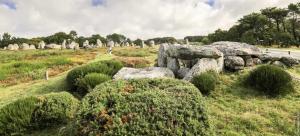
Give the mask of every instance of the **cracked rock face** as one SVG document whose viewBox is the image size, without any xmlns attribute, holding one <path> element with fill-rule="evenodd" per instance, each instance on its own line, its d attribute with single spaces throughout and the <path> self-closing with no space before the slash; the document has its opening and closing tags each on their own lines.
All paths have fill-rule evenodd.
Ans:
<svg viewBox="0 0 300 136">
<path fill-rule="evenodd" d="M 226 56 L 224 61 L 225 65 L 225 69 L 226 67 L 227 69 L 237 71 L 235 70 L 240 70 L 244 69 L 245 62 L 243 58 L 236 56 Z"/>
</svg>

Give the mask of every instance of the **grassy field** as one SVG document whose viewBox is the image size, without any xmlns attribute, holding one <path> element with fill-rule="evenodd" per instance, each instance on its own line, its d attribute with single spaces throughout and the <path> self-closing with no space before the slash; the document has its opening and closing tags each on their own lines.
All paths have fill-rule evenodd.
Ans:
<svg viewBox="0 0 300 136">
<path fill-rule="evenodd" d="M 282 136 L 280 135 L 291 136 L 296 135 L 296 120 L 300 113 L 300 82 L 294 80 L 295 92 L 291 94 L 277 98 L 269 98 L 260 94 L 256 91 L 245 87 L 241 84 L 241 77 L 248 73 L 249 69 L 235 73 L 221 73 L 219 82 L 216 90 L 211 95 L 206 97 L 207 105 L 211 121 L 216 131 L 217 135 L 226 136 L 254 136 L 258 135 L 265 136 Z M 46 94 L 52 92 L 66 91 L 65 77 L 67 72 L 62 72 L 52 76 L 49 81 L 41 80 L 36 80 L 25 82 L 20 82 L 16 85 L 13 85 L 0 88 L 0 108 L 5 105 L 19 98 L 34 95 Z M 90 62 L 102 60 L 119 59 L 123 59 L 124 63 L 128 63 L 128 60 L 138 60 L 140 59 L 148 61 L 147 66 L 153 66 L 155 63 L 157 48 L 147 48 L 143 49 L 129 48 L 124 49 L 116 48 L 113 53 L 115 55 L 108 55 L 104 53 L 105 49 L 98 50 L 99 53 L 95 58 L 84 62 Z M 61 125 L 61 127 L 45 130 L 41 132 L 35 132 L 30 135 L 38 136 L 49 135 L 57 135 L 65 127 Z M 293 74 L 300 76 L 300 66 L 288 70 Z M 66 57 L 67 59 L 74 60 L 78 59 L 79 55 L 70 53 L 70 58 Z M 91 53 L 89 52 L 82 53 L 80 56 Z M 3 61 L 5 57 L 1 57 L 1 61 Z M 9 52 L 7 55 L 15 53 Z M 4 63 L 10 63 L 9 60 Z M 133 65 L 134 68 L 139 66 Z M 25 60 L 22 56 L 21 59 Z M 18 52 L 14 54 L 20 54 Z M 141 62 L 135 62 L 138 64 Z"/>
</svg>

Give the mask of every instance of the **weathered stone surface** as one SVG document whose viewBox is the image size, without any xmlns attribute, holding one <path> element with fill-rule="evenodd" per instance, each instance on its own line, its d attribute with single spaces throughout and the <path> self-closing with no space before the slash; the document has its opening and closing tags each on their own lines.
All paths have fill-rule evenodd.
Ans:
<svg viewBox="0 0 300 136">
<path fill-rule="evenodd" d="M 250 56 L 242 56 L 242 59 L 243 57 L 245 64 L 243 65 L 247 67 L 254 66 L 254 62 L 252 57 Z"/>
<path fill-rule="evenodd" d="M 263 55 L 259 56 L 259 59 L 265 62 L 272 61 L 276 61 L 280 60 L 282 56 L 281 55 L 271 54 L 261 54 Z"/>
<path fill-rule="evenodd" d="M 186 75 L 184 78 L 184 80 L 191 81 L 191 79 L 195 76 L 207 71 L 212 70 L 216 71 L 217 72 L 221 72 L 219 71 L 219 67 L 217 62 L 218 61 L 212 58 L 203 58 L 201 59 L 200 59 Z"/>
<path fill-rule="evenodd" d="M 114 41 L 109 41 L 107 44 L 108 47 L 114 47 Z"/>
<path fill-rule="evenodd" d="M 213 47 L 214 47 L 218 49 L 219 50 L 224 53 L 224 56 L 257 56 L 257 57 L 261 55 L 262 54 L 259 48 L 255 47 L 255 46 L 244 43 L 234 42 L 216 42 L 208 46 Z"/>
<path fill-rule="evenodd" d="M 184 68 L 180 68 L 177 73 L 177 77 L 181 79 L 183 79 L 187 74 L 188 72 L 189 74 L 190 69 L 188 68 L 182 67 Z"/>
<path fill-rule="evenodd" d="M 152 39 L 149 43 L 150 48 L 151 47 L 155 46 L 155 43 Z"/>
<path fill-rule="evenodd" d="M 289 57 L 285 56 L 281 58 L 280 61 L 286 65 L 286 66 L 291 67 L 295 65 L 298 65 L 300 63 L 300 59 L 298 59 L 294 57 Z"/>
<path fill-rule="evenodd" d="M 180 68 L 178 59 L 169 57 L 167 57 L 167 68 L 168 68 L 174 72 L 172 73 L 175 73 L 176 74 L 179 69 Z"/>
<path fill-rule="evenodd" d="M 96 48 L 101 48 L 103 45 L 100 39 L 97 39 L 96 46 L 95 44 Z"/>
<path fill-rule="evenodd" d="M 29 50 L 30 48 L 30 46 L 26 43 L 22 43 L 19 48 L 19 49 L 24 50 Z"/>
<path fill-rule="evenodd" d="M 220 58 L 216 59 L 218 65 L 218 69 L 216 69 L 220 72 L 224 70 L 224 57 L 223 54 Z"/>
<path fill-rule="evenodd" d="M 253 63 L 256 65 L 262 64 L 262 61 L 258 58 L 253 58 Z"/>
<path fill-rule="evenodd" d="M 19 48 L 20 47 L 16 44 L 9 44 L 7 48 L 5 49 L 10 50 L 18 50 Z"/>
<path fill-rule="evenodd" d="M 127 80 L 130 79 L 134 79 L 151 78 L 173 78 L 175 77 L 172 71 L 167 68 L 156 67 L 152 67 L 141 69 L 130 68 L 124 67 L 126 68 L 123 68 L 112 78 L 117 79 L 123 79 Z"/>
<path fill-rule="evenodd" d="M 78 46 L 79 48 L 79 44 L 73 41 L 69 44 L 65 46 L 67 47 L 65 48 L 70 49 L 74 49 Z"/>
<path fill-rule="evenodd" d="M 169 46 L 168 44 L 161 44 L 159 49 L 158 56 L 158 66 L 161 67 L 167 67 L 167 59 L 168 55 L 166 54 L 166 50 L 168 50 Z"/>
<path fill-rule="evenodd" d="M 273 65 L 284 68 L 288 67 L 283 63 L 279 61 L 275 61 L 271 64 Z"/>
<path fill-rule="evenodd" d="M 38 47 L 38 49 L 45 49 L 46 44 L 44 43 L 46 42 L 43 41 L 39 42 Z"/>
<path fill-rule="evenodd" d="M 167 51 L 168 56 L 175 58 L 183 59 L 188 60 L 199 58 L 218 58 L 222 56 L 222 52 L 221 52 L 215 48 L 211 47 L 201 47 L 186 45 L 170 45 Z"/>
<path fill-rule="evenodd" d="M 47 49 L 61 49 L 61 45 L 53 44 L 49 44 L 44 47 Z"/>
<path fill-rule="evenodd" d="M 29 49 L 31 50 L 35 50 L 36 49 L 35 45 L 29 45 Z"/>
<path fill-rule="evenodd" d="M 224 62 L 225 63 L 225 67 L 229 69 L 230 70 L 240 70 L 244 69 L 244 65 L 245 63 L 243 59 L 243 58 L 236 56 L 226 56 Z"/>
</svg>

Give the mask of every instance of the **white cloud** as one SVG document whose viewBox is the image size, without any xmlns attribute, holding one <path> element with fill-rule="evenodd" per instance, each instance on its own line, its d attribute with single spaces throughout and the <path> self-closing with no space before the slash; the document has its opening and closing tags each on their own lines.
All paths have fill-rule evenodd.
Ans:
<svg viewBox="0 0 300 136">
<path fill-rule="evenodd" d="M 124 34 L 133 39 L 138 38 L 148 38 L 166 36 L 174 36 L 178 38 L 182 38 L 188 35 L 197 35 L 206 34 L 212 32 L 218 28 L 226 29 L 236 23 L 237 19 L 252 12 L 256 12 L 265 7 L 276 6 L 284 7 L 293 2 L 298 2 L 298 0 L 215 0 L 215 5 L 212 7 L 206 4 L 206 0 L 105 0 L 102 5 L 92 6 L 92 0 L 12 0 L 15 4 L 17 9 L 13 10 L 4 5 L 0 5 L 0 33 L 7 32 L 17 36 L 26 37 L 45 36 L 60 31 L 68 32 L 71 30 L 76 30 L 81 35 L 87 36 L 95 33 L 103 35 L 111 34 L 115 32 Z"/>
</svg>

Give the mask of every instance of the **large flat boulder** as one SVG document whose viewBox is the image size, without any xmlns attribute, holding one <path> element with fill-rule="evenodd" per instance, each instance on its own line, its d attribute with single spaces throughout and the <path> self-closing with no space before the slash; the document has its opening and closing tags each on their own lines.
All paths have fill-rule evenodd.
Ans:
<svg viewBox="0 0 300 136">
<path fill-rule="evenodd" d="M 170 57 L 187 60 L 190 60 L 198 58 L 214 58 L 216 59 L 222 57 L 223 54 L 217 49 L 213 47 L 203 47 L 188 45 L 170 45 L 166 51 L 168 56 Z"/>
<path fill-rule="evenodd" d="M 132 79 L 136 79 L 151 78 L 149 79 L 158 78 L 173 78 L 175 77 L 173 72 L 169 69 L 168 68 L 156 67 L 150 67 L 142 69 L 138 69 L 132 68 L 124 67 L 116 74 L 115 74 L 113 78 L 116 79 L 123 79 L 127 80 Z"/>
<path fill-rule="evenodd" d="M 259 48 L 255 47 L 255 46 L 244 43 L 234 42 L 228 42 L 223 41 L 221 42 L 216 42 L 212 44 L 207 46 L 208 47 L 214 47 L 223 52 L 224 56 L 254 56 L 258 57 L 262 54 Z"/>
</svg>

